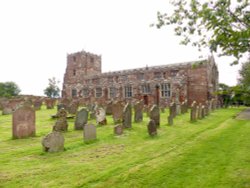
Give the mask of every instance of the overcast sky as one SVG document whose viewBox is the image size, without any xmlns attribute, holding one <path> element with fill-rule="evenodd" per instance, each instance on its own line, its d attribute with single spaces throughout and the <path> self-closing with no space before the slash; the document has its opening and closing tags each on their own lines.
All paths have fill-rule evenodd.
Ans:
<svg viewBox="0 0 250 188">
<path fill-rule="evenodd" d="M 179 45 L 180 38 L 174 36 L 173 30 L 169 28 L 156 29 L 148 26 L 157 21 L 156 15 L 157 11 L 169 11 L 171 8 L 167 0 L 55 0 L 4 0 L 0 2 L 0 22 L 1 26 L 0 33 L 0 82 L 13 81 L 18 84 L 23 94 L 44 95 L 43 91 L 48 85 L 48 78 L 54 77 L 61 82 L 60 87 L 62 86 L 64 73 L 66 68 L 66 61 L 67 53 L 71 53 L 84 50 L 96 54 L 102 55 L 102 72 L 143 67 L 147 65 L 149 66 L 183 62 L 193 60 L 198 60 L 200 56 L 206 57 L 209 54 L 205 51 L 198 53 L 197 49 L 189 46 L 183 46 Z M 234 86 L 237 82 L 237 78 L 239 66 L 229 66 L 230 58 L 218 58 L 215 56 L 219 69 L 219 82 Z"/>
</svg>

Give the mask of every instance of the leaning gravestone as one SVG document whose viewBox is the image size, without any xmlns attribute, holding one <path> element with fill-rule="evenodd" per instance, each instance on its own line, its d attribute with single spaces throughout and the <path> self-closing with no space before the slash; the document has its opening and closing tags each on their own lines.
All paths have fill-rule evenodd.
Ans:
<svg viewBox="0 0 250 188">
<path fill-rule="evenodd" d="M 57 115 L 55 115 L 59 118 L 58 119 L 53 127 L 53 130 L 56 131 L 66 131 L 68 130 L 67 115 L 67 111 L 63 108 L 61 108 L 57 113 Z"/>
<path fill-rule="evenodd" d="M 123 133 L 123 127 L 120 123 L 118 126 L 117 124 L 114 128 L 114 134 L 117 135 L 122 135 Z"/>
<path fill-rule="evenodd" d="M 150 110 L 150 119 L 154 120 L 155 123 L 158 128 L 160 125 L 160 110 L 158 106 L 157 105 L 153 105 Z"/>
<path fill-rule="evenodd" d="M 96 128 L 95 126 L 91 124 L 88 124 L 84 126 L 83 137 L 84 135 L 84 142 L 86 142 L 91 141 L 96 139 Z"/>
<path fill-rule="evenodd" d="M 83 128 L 88 121 L 88 110 L 85 108 L 80 109 L 77 113 L 74 127 L 75 130 L 83 130 Z"/>
<path fill-rule="evenodd" d="M 132 109 L 130 104 L 128 103 L 127 103 L 124 108 L 123 111 L 123 121 L 122 121 L 124 129 L 125 128 L 131 128 L 132 124 Z"/>
<path fill-rule="evenodd" d="M 36 133 L 35 126 L 35 111 L 32 107 L 28 106 L 21 106 L 13 113 L 12 120 L 12 134 L 13 138 L 23 138 L 33 136 L 35 136 L 35 131 Z"/>
<path fill-rule="evenodd" d="M 147 126 L 148 130 L 148 134 L 151 136 L 153 136 L 157 135 L 157 127 L 154 120 L 151 119 L 148 124 Z"/>
<path fill-rule="evenodd" d="M 63 151 L 64 149 L 64 137 L 62 133 L 56 131 L 52 131 L 54 132 L 48 134 L 48 135 L 44 137 L 42 141 L 43 151 L 48 152 L 56 152 Z"/>
<path fill-rule="evenodd" d="M 139 101 L 135 103 L 134 108 L 134 114 L 135 112 L 134 117 L 134 122 L 141 122 L 143 119 L 143 108 L 144 106 L 142 101 Z"/>
</svg>

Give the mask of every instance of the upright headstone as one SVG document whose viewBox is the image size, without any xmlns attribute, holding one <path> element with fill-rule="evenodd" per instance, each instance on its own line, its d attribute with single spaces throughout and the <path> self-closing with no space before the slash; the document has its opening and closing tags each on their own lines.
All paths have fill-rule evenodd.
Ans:
<svg viewBox="0 0 250 188">
<path fill-rule="evenodd" d="M 112 115 L 112 108 L 113 102 L 111 101 L 109 101 L 106 106 L 106 115 Z"/>
<path fill-rule="evenodd" d="M 54 126 L 53 125 L 53 130 L 56 131 L 66 131 L 68 130 L 67 115 L 67 111 L 63 108 L 61 108 L 57 113 L 56 115 L 58 118 Z"/>
<path fill-rule="evenodd" d="M 148 134 L 151 136 L 153 136 L 157 135 L 157 127 L 154 120 L 150 119 L 150 120 L 147 126 L 148 130 Z"/>
<path fill-rule="evenodd" d="M 113 116 L 114 124 L 117 124 L 122 123 L 123 115 L 123 111 L 124 105 L 123 107 L 122 102 L 118 101 L 119 102 L 115 102 L 112 107 L 112 112 Z"/>
<path fill-rule="evenodd" d="M 85 125 L 86 123 L 87 125 L 88 119 L 88 110 L 85 108 L 80 109 L 77 113 L 74 127 L 75 130 L 83 130 L 83 129 Z"/>
<path fill-rule="evenodd" d="M 106 117 L 106 113 L 104 109 L 102 107 L 98 107 L 100 108 L 96 109 L 96 116 L 95 114 L 96 118 L 96 121 L 98 125 L 106 125 L 107 123 Z"/>
<path fill-rule="evenodd" d="M 123 119 L 122 123 L 124 128 L 131 128 L 132 124 L 132 109 L 130 104 L 128 103 L 127 103 L 124 108 L 123 111 Z"/>
<path fill-rule="evenodd" d="M 134 108 L 134 122 L 141 122 L 143 119 L 143 109 L 144 105 L 142 101 L 139 101 L 135 103 Z"/>
<path fill-rule="evenodd" d="M 76 114 L 78 109 L 78 101 L 73 101 L 69 104 L 68 108 L 68 112 L 71 114 Z"/>
<path fill-rule="evenodd" d="M 35 110 L 40 110 L 42 105 L 42 100 L 35 100 L 33 104 Z"/>
<path fill-rule="evenodd" d="M 198 111 L 198 119 L 202 119 L 202 104 L 200 102 L 197 109 Z"/>
<path fill-rule="evenodd" d="M 96 127 L 94 125 L 90 124 L 86 124 L 84 127 L 83 131 L 84 141 L 85 142 L 91 141 L 96 139 Z"/>
<path fill-rule="evenodd" d="M 150 110 L 150 119 L 154 120 L 155 123 L 158 128 L 160 125 L 160 110 L 158 106 L 157 105 L 153 105 Z"/>
<path fill-rule="evenodd" d="M 43 151 L 48 152 L 55 152 L 64 151 L 64 137 L 62 133 L 55 131 L 54 131 L 50 133 L 44 137 L 42 141 Z"/>
<path fill-rule="evenodd" d="M 33 136 L 35 136 L 36 132 L 35 123 L 35 111 L 32 107 L 28 106 L 23 106 L 19 108 L 13 113 L 12 120 L 12 134 L 13 138 L 23 138 Z"/>
<path fill-rule="evenodd" d="M 175 112 L 173 111 L 175 111 L 174 104 L 175 103 L 170 103 L 169 110 L 168 123 L 169 125 L 173 125 L 173 121 Z"/>
<path fill-rule="evenodd" d="M 191 105 L 190 120 L 193 122 L 197 120 L 197 106 L 196 101 L 193 101 L 192 105 Z"/>
<path fill-rule="evenodd" d="M 47 98 L 43 101 L 45 101 L 46 108 L 49 109 L 53 109 L 55 104 L 55 99 Z"/>
<path fill-rule="evenodd" d="M 114 134 L 117 135 L 122 135 L 123 133 L 123 126 L 120 124 L 119 124 L 115 126 L 114 129 Z"/>
<path fill-rule="evenodd" d="M 205 107 L 206 106 L 202 105 L 201 116 L 202 119 L 205 118 Z"/>
</svg>

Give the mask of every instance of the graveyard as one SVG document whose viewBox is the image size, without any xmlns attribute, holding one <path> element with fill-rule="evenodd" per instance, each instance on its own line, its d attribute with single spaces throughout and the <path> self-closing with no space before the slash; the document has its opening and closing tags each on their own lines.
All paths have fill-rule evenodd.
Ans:
<svg viewBox="0 0 250 188">
<path fill-rule="evenodd" d="M 134 111 L 132 111 L 132 120 L 130 125 L 118 134 L 114 134 L 115 123 L 111 115 L 106 115 L 106 123 L 97 125 L 96 119 L 88 118 L 88 124 L 92 124 L 96 129 L 96 139 L 85 143 L 82 130 L 76 130 L 75 121 L 77 117 L 66 119 L 67 127 L 62 133 L 64 140 L 64 150 L 57 152 L 47 152 L 43 150 L 42 139 L 56 128 L 58 119 L 50 117 L 58 112 L 56 108 L 48 109 L 43 105 L 40 110 L 35 110 L 35 136 L 19 139 L 12 137 L 12 114 L 0 115 L 0 187 L 250 187 L 249 145 L 250 121 L 234 118 L 246 107 L 235 107 L 216 109 L 204 118 L 190 121 L 190 112 L 178 115 L 174 119 L 171 126 L 169 123 L 169 110 L 160 111 L 160 120 L 156 129 L 150 136 L 147 126 L 151 118 L 144 111 L 142 121 L 134 121 Z"/>
</svg>

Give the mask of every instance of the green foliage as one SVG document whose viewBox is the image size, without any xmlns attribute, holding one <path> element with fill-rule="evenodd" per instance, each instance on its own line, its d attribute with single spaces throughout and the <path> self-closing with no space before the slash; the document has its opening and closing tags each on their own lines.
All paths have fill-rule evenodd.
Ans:
<svg viewBox="0 0 250 188">
<path fill-rule="evenodd" d="M 16 83 L 12 82 L 6 82 L 4 83 L 0 83 L 0 97 L 10 97 L 19 95 L 19 94 L 21 91 Z"/>
<path fill-rule="evenodd" d="M 43 106 L 42 110 L 36 111 L 36 137 L 11 140 L 11 115 L 0 116 L 0 187 L 122 187 L 227 187 L 249 187 L 250 177 L 249 146 L 250 122 L 246 120 L 231 119 L 243 108 L 233 108 L 217 110 L 204 119 L 193 123 L 189 122 L 189 114 L 177 116 L 174 120 L 174 126 L 170 127 L 166 125 L 168 113 L 161 113 L 161 124 L 156 137 L 148 136 L 146 126 L 149 119 L 145 113 L 143 123 L 133 123 L 132 129 L 124 130 L 124 134 L 120 136 L 113 136 L 113 121 L 111 116 L 107 117 L 108 125 L 102 126 L 97 126 L 97 142 L 90 144 L 84 143 L 82 131 L 73 130 L 75 120 L 68 120 L 69 130 L 64 133 L 66 151 L 57 153 L 43 153 L 41 143 L 41 139 L 52 130 L 55 120 L 50 119 L 50 115 L 56 113 L 56 109 L 48 110 Z M 95 124 L 95 119 L 89 122 Z"/>
<path fill-rule="evenodd" d="M 245 53 L 249 55 L 250 43 L 250 5 L 248 0 L 235 1 L 227 0 L 206 0 L 202 1 L 194 0 L 172 0 L 171 3 L 174 7 L 173 13 L 162 13 L 158 12 L 158 22 L 157 27 L 160 28 L 165 25 L 175 25 L 175 34 L 183 37 L 181 43 L 185 45 L 191 42 L 193 46 L 197 46 L 199 50 L 203 47 L 209 47 L 212 52 L 217 52 L 219 48 L 223 52 L 219 55 L 228 55 L 233 56 L 237 59 L 232 63 L 236 65 Z M 191 38 L 192 35 L 196 37 Z"/>
<path fill-rule="evenodd" d="M 250 58 L 248 61 L 243 64 L 242 65 L 242 66 L 239 72 L 240 75 L 239 82 L 241 85 L 242 90 L 244 90 L 243 97 L 243 99 L 246 105 L 250 105 Z"/>
<path fill-rule="evenodd" d="M 44 90 L 44 94 L 49 97 L 51 98 L 55 98 L 60 96 L 60 88 L 58 87 L 59 81 L 56 81 L 55 77 L 48 79 L 49 80 L 49 84 L 47 88 Z"/>
</svg>

